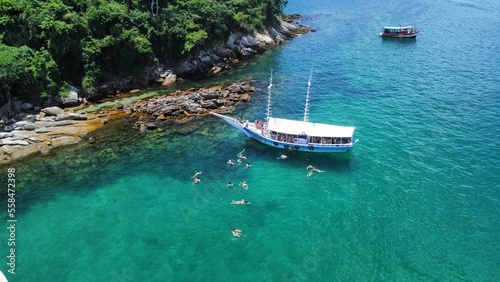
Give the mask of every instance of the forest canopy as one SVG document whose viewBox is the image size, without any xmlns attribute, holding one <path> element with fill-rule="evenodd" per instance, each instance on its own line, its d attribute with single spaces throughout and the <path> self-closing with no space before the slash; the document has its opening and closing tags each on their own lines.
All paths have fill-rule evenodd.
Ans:
<svg viewBox="0 0 500 282">
<path fill-rule="evenodd" d="M 224 41 L 232 31 L 245 31 L 258 30 L 275 22 L 282 14 L 287 1 L 281 0 L 65 0 L 0 0 L 0 103 L 8 96 L 16 96 L 28 101 L 36 101 L 41 97 L 55 95 L 64 89 L 68 83 L 81 86 L 92 91 L 97 84 L 105 82 L 114 77 L 132 75 L 137 75 L 156 61 L 167 64 L 182 60 L 191 53 Z"/>
</svg>

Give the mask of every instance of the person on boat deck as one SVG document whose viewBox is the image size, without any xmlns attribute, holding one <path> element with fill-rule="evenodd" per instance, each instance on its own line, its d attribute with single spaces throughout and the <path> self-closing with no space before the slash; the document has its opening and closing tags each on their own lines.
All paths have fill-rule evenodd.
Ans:
<svg viewBox="0 0 500 282">
<path fill-rule="evenodd" d="M 232 232 L 233 236 L 237 237 L 241 237 L 242 233 L 242 231 L 238 229 L 232 229 Z"/>
<path fill-rule="evenodd" d="M 255 120 L 255 125 L 257 129 L 261 129 L 263 128 L 263 124 L 262 121 L 258 120 Z"/>
</svg>

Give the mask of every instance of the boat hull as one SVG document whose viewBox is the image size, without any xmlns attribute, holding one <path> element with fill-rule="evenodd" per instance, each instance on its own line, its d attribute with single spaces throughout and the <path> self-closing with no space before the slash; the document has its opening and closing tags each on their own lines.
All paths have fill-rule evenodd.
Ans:
<svg viewBox="0 0 500 282">
<path fill-rule="evenodd" d="M 410 34 L 394 34 L 380 33 L 380 36 L 390 38 L 416 38 L 417 34 L 418 33 Z"/>
<path fill-rule="evenodd" d="M 295 143 L 283 142 L 271 139 L 267 137 L 257 130 L 247 121 L 238 120 L 233 118 L 218 114 L 212 112 L 212 114 L 224 119 L 227 123 L 236 128 L 242 132 L 248 137 L 266 145 L 272 147 L 285 150 L 292 151 L 302 151 L 316 153 L 340 153 L 347 152 L 351 151 L 356 141 L 351 143 L 343 144 L 319 144 L 315 143 L 299 144 Z"/>
<path fill-rule="evenodd" d="M 254 132 L 246 128 L 241 129 L 245 135 L 251 138 L 266 145 L 280 149 L 291 151 L 306 151 L 316 153 L 337 153 L 348 152 L 352 149 L 353 145 L 338 144 L 334 145 L 312 144 L 305 144 L 305 145 L 283 142 L 276 141 L 265 137 Z"/>
</svg>

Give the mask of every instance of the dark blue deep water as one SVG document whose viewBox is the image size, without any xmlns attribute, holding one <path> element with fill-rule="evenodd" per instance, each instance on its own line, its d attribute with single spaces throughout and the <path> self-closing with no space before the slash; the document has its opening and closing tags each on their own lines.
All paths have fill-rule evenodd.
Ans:
<svg viewBox="0 0 500 282">
<path fill-rule="evenodd" d="M 258 90 L 248 103 L 239 106 L 235 114 L 254 119 L 265 114 L 266 90 L 270 69 L 274 69 L 273 116 L 301 119 L 309 73 L 313 69 L 310 121 L 356 126 L 355 138 L 360 140 L 351 153 L 334 155 L 293 154 L 283 160 L 276 159 L 280 152 L 251 140 L 215 117 L 197 118 L 180 126 L 175 124 L 142 134 L 131 127 L 133 121 L 126 119 L 110 122 L 105 131 L 96 134 L 97 144 L 62 151 L 52 156 L 15 165 L 17 186 L 16 275 L 7 274 L 8 229 L 1 230 L 1 270 L 13 281 L 500 281 L 500 42 L 497 35 L 500 25 L 500 2 L 495 0 L 445 1 L 328 1 L 324 0 L 298 1 L 290 0 L 285 12 L 305 15 L 300 22 L 317 30 L 271 50 L 223 76 L 196 82 L 202 84 L 253 77 Z M 378 37 L 383 25 L 414 24 L 422 31 L 414 40 L 389 40 Z M 252 168 L 226 166 L 226 161 L 244 149 Z M 228 181 L 236 183 L 247 181 L 249 190 L 225 188 Z M 308 164 L 313 164 L 325 172 L 306 177 Z M 200 184 L 193 186 L 191 177 L 196 169 L 202 171 Z M 231 228 L 240 228 L 246 236 L 240 239 L 231 236 Z M 231 201 L 244 198 L 253 203 L 246 206 L 231 205 Z M 6 218 L 7 199 L 2 199 L 1 218 Z"/>
</svg>

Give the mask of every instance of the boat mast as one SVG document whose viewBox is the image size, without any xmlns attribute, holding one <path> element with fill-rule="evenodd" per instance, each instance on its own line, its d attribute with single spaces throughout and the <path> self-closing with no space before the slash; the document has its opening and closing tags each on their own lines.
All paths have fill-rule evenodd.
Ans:
<svg viewBox="0 0 500 282">
<path fill-rule="evenodd" d="M 270 118 L 271 112 L 271 96 L 272 78 L 272 74 L 273 70 L 271 68 L 270 84 L 269 82 L 268 91 L 268 97 L 267 110 L 266 119 L 266 123 L 268 123 Z"/>
<path fill-rule="evenodd" d="M 304 115 L 304 122 L 308 122 L 309 116 L 309 107 L 310 89 L 311 85 L 312 73 L 313 69 L 311 69 L 310 78 L 309 76 L 308 85 L 306 99 Z"/>
</svg>

